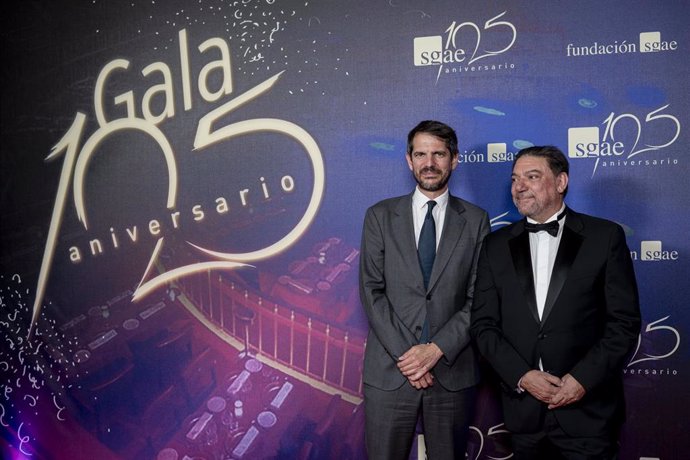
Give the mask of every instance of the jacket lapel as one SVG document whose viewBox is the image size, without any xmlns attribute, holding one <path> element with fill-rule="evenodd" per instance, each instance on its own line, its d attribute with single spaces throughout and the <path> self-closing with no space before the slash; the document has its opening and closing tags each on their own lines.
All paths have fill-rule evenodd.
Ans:
<svg viewBox="0 0 690 460">
<path fill-rule="evenodd" d="M 424 284 L 423 277 L 418 257 L 414 231 L 414 227 L 412 209 L 412 194 L 411 194 L 399 200 L 395 209 L 392 221 L 392 231 L 399 233 L 401 237 L 399 250 L 401 257 L 404 261 L 404 265 L 413 271 L 418 284 L 423 289 Z"/>
<path fill-rule="evenodd" d="M 524 230 L 524 219 L 517 223 L 512 231 L 516 236 L 508 241 L 514 267 L 518 281 L 522 289 L 530 312 L 537 323 L 540 322 L 537 308 L 530 248 L 529 237 L 529 233 Z"/>
<path fill-rule="evenodd" d="M 462 215 L 464 212 L 464 207 L 461 202 L 457 200 L 453 197 L 449 196 L 443 228 L 432 271 L 429 281 L 429 290 L 431 290 L 438 281 L 455 250 L 459 242 L 466 223 L 465 219 Z"/>
<path fill-rule="evenodd" d="M 566 280 L 570 270 L 582 244 L 583 238 L 580 232 L 583 226 L 581 221 L 575 212 L 568 210 L 558 250 L 550 279 L 548 291 L 541 322 L 544 323 L 552 310 Z"/>
</svg>

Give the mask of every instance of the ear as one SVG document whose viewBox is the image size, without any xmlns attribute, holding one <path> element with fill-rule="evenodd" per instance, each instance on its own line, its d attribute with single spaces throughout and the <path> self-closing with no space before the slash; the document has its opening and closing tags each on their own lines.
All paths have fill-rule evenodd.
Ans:
<svg viewBox="0 0 690 460">
<path fill-rule="evenodd" d="M 459 162 L 459 153 L 455 153 L 451 161 L 451 170 L 454 170 L 457 166 Z"/>
<path fill-rule="evenodd" d="M 405 157 L 410 171 L 414 171 L 413 166 L 412 160 L 411 158 L 411 154 L 407 153 L 406 153 Z"/>
<path fill-rule="evenodd" d="M 560 172 L 556 179 L 556 185 L 557 191 L 559 194 L 563 194 L 567 187 L 568 186 L 569 178 L 568 174 L 564 172 Z"/>
</svg>

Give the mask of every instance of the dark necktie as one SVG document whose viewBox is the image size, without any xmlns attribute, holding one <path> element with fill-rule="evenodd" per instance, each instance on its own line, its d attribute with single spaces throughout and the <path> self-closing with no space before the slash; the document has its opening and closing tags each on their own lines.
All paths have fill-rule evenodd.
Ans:
<svg viewBox="0 0 690 460">
<path fill-rule="evenodd" d="M 427 211 L 421 231 L 418 243 L 418 256 L 423 276 L 425 290 L 427 289 L 435 258 L 436 248 L 436 232 L 435 223 L 432 212 L 433 208 L 437 203 L 432 200 L 427 202 Z M 420 343 L 427 343 L 429 338 L 429 326 L 427 317 L 424 322 L 420 337 Z"/>
<path fill-rule="evenodd" d="M 428 288 L 428 284 L 435 259 L 436 249 L 436 235 L 435 222 L 432 213 L 433 209 L 437 203 L 433 200 L 427 202 L 427 212 L 421 230 L 418 243 L 418 255 L 423 276 L 425 289 Z"/>
<path fill-rule="evenodd" d="M 525 224 L 525 228 L 528 232 L 535 233 L 541 231 L 545 231 L 555 238 L 558 234 L 559 228 L 559 222 L 565 215 L 565 210 L 560 214 L 558 215 L 556 220 L 545 223 L 539 224 L 535 224 L 527 222 Z"/>
</svg>

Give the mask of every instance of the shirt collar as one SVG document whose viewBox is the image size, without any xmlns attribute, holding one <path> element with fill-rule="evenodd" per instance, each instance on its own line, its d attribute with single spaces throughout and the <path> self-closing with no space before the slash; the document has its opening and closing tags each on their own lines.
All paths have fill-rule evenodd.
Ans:
<svg viewBox="0 0 690 460">
<path fill-rule="evenodd" d="M 426 196 L 420 191 L 419 187 L 416 187 L 412 198 L 412 203 L 415 208 L 422 209 L 430 199 Z M 442 194 L 434 199 L 432 200 L 437 203 L 436 207 L 440 209 L 444 209 L 448 203 L 449 195 L 449 191 L 447 188 Z"/>
<path fill-rule="evenodd" d="M 559 215 L 565 210 L 565 203 L 563 203 L 560 209 L 545 221 L 543 222 L 546 223 L 556 220 Z M 537 221 L 531 218 L 527 217 L 526 220 L 531 223 L 538 223 Z"/>
</svg>

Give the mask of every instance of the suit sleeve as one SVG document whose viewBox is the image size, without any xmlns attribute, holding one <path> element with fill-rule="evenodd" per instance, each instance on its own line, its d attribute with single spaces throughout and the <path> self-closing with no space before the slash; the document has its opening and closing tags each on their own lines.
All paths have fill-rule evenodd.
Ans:
<svg viewBox="0 0 690 460">
<path fill-rule="evenodd" d="M 491 262 L 490 239 L 484 241 L 478 262 L 476 286 L 471 315 L 470 332 L 481 354 L 490 364 L 507 386 L 511 388 L 517 388 L 520 378 L 533 367 L 520 355 L 506 338 L 502 331 L 501 297 L 496 282 Z"/>
<path fill-rule="evenodd" d="M 616 225 L 610 236 L 603 284 L 606 322 L 601 337 L 583 358 L 571 369 L 571 373 L 588 392 L 623 369 L 625 359 L 637 340 L 641 325 L 638 291 L 631 258 L 622 228 Z"/>
<path fill-rule="evenodd" d="M 461 256 L 471 255 L 471 267 L 468 279 L 466 283 L 465 300 L 460 310 L 456 312 L 444 326 L 431 338 L 431 342 L 435 343 L 444 353 L 443 358 L 448 364 L 452 364 L 458 356 L 471 342 L 470 331 L 469 332 L 471 310 L 474 298 L 475 286 L 477 274 L 477 265 L 483 240 L 490 233 L 490 226 L 488 216 L 484 211 L 480 218 L 480 223 L 477 227 L 477 233 L 474 237 L 476 242 L 475 246 Z"/>
<path fill-rule="evenodd" d="M 369 323 L 369 327 L 394 361 L 416 343 L 416 339 L 414 335 L 402 322 L 391 305 L 386 294 L 386 275 L 384 270 L 385 246 L 381 223 L 373 208 L 369 208 L 366 214 L 364 222 L 361 246 L 360 263 L 360 297 Z"/>
</svg>

